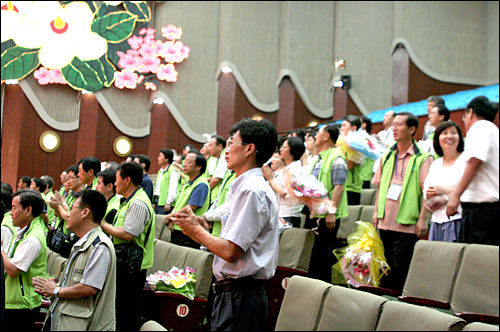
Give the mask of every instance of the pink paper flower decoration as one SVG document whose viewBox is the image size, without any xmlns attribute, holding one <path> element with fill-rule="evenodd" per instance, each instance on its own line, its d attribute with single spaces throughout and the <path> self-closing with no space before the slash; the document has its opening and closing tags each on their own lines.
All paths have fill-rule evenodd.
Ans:
<svg viewBox="0 0 500 332">
<path fill-rule="evenodd" d="M 158 67 L 158 70 L 157 75 L 158 79 L 167 81 L 168 82 L 176 82 L 177 80 L 178 73 L 175 69 L 174 65 L 169 63 L 168 65 L 163 64 Z"/>
<path fill-rule="evenodd" d="M 138 59 L 137 55 L 133 55 L 128 53 L 128 52 L 124 54 L 123 52 L 117 52 L 117 53 L 120 58 L 119 63 L 118 61 L 118 66 L 123 69 L 128 69 L 132 70 L 132 71 L 136 69 L 138 65 Z"/>
<path fill-rule="evenodd" d="M 140 49 L 139 52 L 143 57 L 155 57 L 157 56 L 156 52 L 156 48 L 154 44 L 151 45 L 151 46 L 147 44 L 142 44 Z"/>
<path fill-rule="evenodd" d="M 52 83 L 65 84 L 67 84 L 67 81 L 65 80 L 63 75 L 60 69 L 54 69 L 52 70 L 51 71 Z"/>
<path fill-rule="evenodd" d="M 138 64 L 137 70 L 140 72 L 144 73 L 145 72 L 149 72 L 156 73 L 161 62 L 157 57 L 143 57 L 139 59 Z"/>
<path fill-rule="evenodd" d="M 34 77 L 39 81 L 37 82 L 41 85 L 45 85 L 53 82 L 51 82 L 52 79 L 50 71 L 46 68 L 42 66 L 42 67 L 34 72 Z"/>
<path fill-rule="evenodd" d="M 183 56 L 180 52 L 180 48 L 173 43 L 171 42 L 166 42 L 164 45 L 163 53 L 161 55 L 164 59 L 165 61 L 169 63 L 180 62 L 183 60 Z"/>
<path fill-rule="evenodd" d="M 181 27 L 177 28 L 174 25 L 170 24 L 161 29 L 162 35 L 164 37 L 168 40 L 171 40 L 180 39 L 182 34 L 182 29 Z"/>
<path fill-rule="evenodd" d="M 127 42 L 130 45 L 132 49 L 138 50 L 141 46 L 144 41 L 142 37 L 136 36 L 134 35 L 128 39 Z"/>
<path fill-rule="evenodd" d="M 127 88 L 132 89 L 136 88 L 137 84 L 138 75 L 127 69 L 126 69 L 119 72 L 115 72 L 114 74 L 115 82 L 114 82 L 116 87 L 120 89 Z"/>
<path fill-rule="evenodd" d="M 145 85 L 146 90 L 150 90 L 155 91 L 157 90 L 157 88 L 156 84 L 155 84 L 151 82 L 147 82 L 143 85 Z"/>
</svg>

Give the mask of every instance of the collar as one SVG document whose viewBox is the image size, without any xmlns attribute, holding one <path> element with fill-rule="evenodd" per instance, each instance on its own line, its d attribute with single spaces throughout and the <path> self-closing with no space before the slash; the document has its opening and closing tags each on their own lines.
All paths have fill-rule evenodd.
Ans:
<svg viewBox="0 0 500 332">
<path fill-rule="evenodd" d="M 191 181 L 189 181 L 189 185 L 191 185 L 201 176 L 202 176 L 201 172 L 198 176 Z"/>
<path fill-rule="evenodd" d="M 116 198 L 116 194 L 113 194 L 107 201 L 109 203 L 115 196 Z"/>
<path fill-rule="evenodd" d="M 120 203 L 122 204 L 126 202 L 129 202 L 137 192 L 142 187 L 138 186 L 137 187 L 131 194 L 128 198 L 123 197 L 120 199 Z"/>
<path fill-rule="evenodd" d="M 262 171 L 260 167 L 259 167 L 248 170 L 235 179 L 231 185 L 231 187 L 233 191 L 233 193 L 238 191 L 240 186 L 245 182 L 248 178 L 256 176 L 263 176 Z"/>
<path fill-rule="evenodd" d="M 76 247 L 81 247 L 87 240 L 91 234 L 99 228 L 98 226 L 89 231 L 73 245 Z"/>
</svg>

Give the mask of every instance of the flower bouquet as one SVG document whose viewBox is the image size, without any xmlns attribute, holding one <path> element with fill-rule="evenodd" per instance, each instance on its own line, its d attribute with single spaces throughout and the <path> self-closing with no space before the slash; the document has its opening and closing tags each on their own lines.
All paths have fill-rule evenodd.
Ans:
<svg viewBox="0 0 500 332">
<path fill-rule="evenodd" d="M 387 149 L 380 144 L 377 139 L 369 135 L 365 132 L 359 131 L 354 132 L 350 132 L 344 139 L 345 143 L 351 148 L 362 154 L 367 157 L 373 160 L 378 160 Z"/>
<path fill-rule="evenodd" d="M 346 136 L 340 135 L 339 136 L 337 140 L 336 145 L 343 156 L 345 156 L 346 160 L 349 160 L 359 164 L 362 162 L 364 157 L 362 153 L 353 148 L 348 144 L 348 140 Z M 348 136 L 350 136 L 350 132 Z"/>
<path fill-rule="evenodd" d="M 375 229 L 370 223 L 361 221 L 356 221 L 357 226 L 353 233 L 349 235 L 347 241 L 349 246 L 333 250 L 334 255 L 338 258 L 338 262 L 333 266 L 335 272 L 334 277 L 335 282 L 347 284 L 356 287 L 363 285 L 368 286 L 378 286 L 381 278 L 383 274 L 387 274 L 390 269 L 385 259 L 383 244 Z"/>
<path fill-rule="evenodd" d="M 191 300 L 193 300 L 195 296 L 195 290 L 194 286 L 196 281 L 195 269 L 188 267 L 180 270 L 176 267 L 172 267 L 168 272 L 160 271 L 150 275 L 145 279 L 153 291 L 161 291 L 183 295 Z"/>
</svg>

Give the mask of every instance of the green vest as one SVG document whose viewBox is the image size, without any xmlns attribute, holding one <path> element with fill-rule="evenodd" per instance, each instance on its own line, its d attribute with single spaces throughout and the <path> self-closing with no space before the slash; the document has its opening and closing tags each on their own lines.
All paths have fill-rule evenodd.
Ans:
<svg viewBox="0 0 500 332">
<path fill-rule="evenodd" d="M 397 223 L 408 225 L 415 225 L 419 218 L 422 205 L 422 191 L 420 185 L 420 170 L 423 163 L 430 155 L 429 153 L 420 151 L 415 141 L 413 141 L 413 145 L 415 153 L 410 158 L 406 166 L 402 190 L 400 196 L 400 205 L 396 220 Z M 397 142 L 381 158 L 382 173 L 379 187 L 377 211 L 379 220 L 384 218 L 385 212 L 386 198 L 394 171 L 395 160 L 397 151 Z"/>
<path fill-rule="evenodd" d="M 226 172 L 224 179 L 222 180 L 220 190 L 218 195 L 214 203 L 218 207 L 225 203 L 228 191 L 229 191 L 231 183 L 233 182 L 236 176 L 234 172 L 228 169 Z M 212 235 L 219 237 L 221 230 L 221 221 L 215 221 L 213 222 L 212 231 Z"/>
<path fill-rule="evenodd" d="M 53 299 L 50 309 L 54 314 L 53 326 L 55 331 L 62 330 L 98 331 L 115 330 L 116 326 L 115 321 L 116 266 L 116 258 L 112 241 L 105 235 L 99 226 L 97 229 L 92 231 L 85 243 L 82 245 L 77 253 L 72 252 L 70 256 L 75 255 L 68 263 L 71 264 L 64 269 L 66 274 L 64 287 L 70 287 L 79 284 L 83 276 L 83 272 L 94 249 L 97 244 L 102 242 L 108 247 L 110 254 L 110 266 L 102 289 L 95 295 L 77 299 L 63 298 L 57 298 Z"/>
<path fill-rule="evenodd" d="M 362 188 L 363 180 L 361 176 L 362 165 L 358 164 L 358 165 L 354 166 L 354 168 L 348 171 L 347 177 L 345 183 L 345 190 L 343 191 L 348 191 L 357 193 L 361 193 Z"/>
<path fill-rule="evenodd" d="M 161 177 L 161 183 L 160 192 L 158 200 L 158 206 L 164 206 L 168 197 L 168 193 L 170 182 L 170 178 L 172 173 L 175 172 L 175 168 L 170 165 L 169 165 L 166 171 L 164 171 L 160 176 L 160 172 L 158 172 L 157 179 L 157 181 L 159 181 Z"/>
<path fill-rule="evenodd" d="M 93 181 L 90 189 L 95 190 L 97 190 L 98 179 L 96 176 Z"/>
<path fill-rule="evenodd" d="M 360 167 L 360 175 L 362 180 L 365 181 L 371 181 L 374 175 L 373 168 L 375 160 L 369 158 L 365 158 L 362 165 Z"/>
<path fill-rule="evenodd" d="M 113 243 L 115 244 L 134 242 L 140 246 L 144 251 L 141 269 L 148 269 L 153 265 L 154 251 L 155 215 L 149 198 L 144 190 L 139 187 L 132 196 L 121 204 L 114 220 L 113 226 L 118 227 L 123 227 L 127 211 L 131 203 L 136 200 L 140 200 L 144 202 L 148 208 L 150 215 L 150 219 L 146 222 L 143 233 L 139 236 L 130 241 L 128 241 L 113 237 Z M 146 244 L 145 242 L 144 244 L 146 235 L 149 229 L 149 236 Z"/>
<path fill-rule="evenodd" d="M 63 196 L 64 196 L 65 192 L 66 194 L 66 189 L 64 185 L 61 185 L 59 191 L 60 195 Z"/>
<path fill-rule="evenodd" d="M 204 202 L 203 206 L 198 208 L 194 211 L 193 210 L 194 214 L 198 216 L 202 216 L 208 210 L 210 202 L 210 190 L 209 185 L 207 179 L 204 175 L 200 175 L 194 180 L 192 184 L 188 182 L 188 183 L 184 185 L 179 195 L 178 195 L 176 204 L 173 210 L 173 214 L 174 213 L 188 205 L 189 200 L 191 196 L 193 189 L 197 187 L 200 183 L 204 183 L 208 188 L 208 192 Z M 181 229 L 178 225 L 174 224 L 174 229 L 181 231 Z"/>
<path fill-rule="evenodd" d="M 117 197 L 116 195 L 115 195 L 111 197 L 111 198 L 107 203 L 107 207 L 104 218 L 105 219 L 109 212 L 116 209 L 117 213 L 120 207 L 120 201 Z"/>
<path fill-rule="evenodd" d="M 69 231 L 66 226 L 66 220 L 61 219 L 63 218 L 58 218 L 58 219 L 57 223 L 55 227 L 58 228 L 61 222 L 63 223 L 62 228 L 62 232 L 67 235 L 69 234 Z M 70 210 L 75 200 L 76 202 L 76 197 L 72 194 L 70 195 L 68 195 L 65 200 L 68 207 Z M 69 242 L 67 238 L 65 242 Z"/>
<path fill-rule="evenodd" d="M 40 254 L 31 264 L 27 272 L 22 272 L 18 277 L 12 278 L 7 274 L 5 277 L 5 309 L 32 309 L 40 306 L 42 297 L 41 295 L 35 292 L 32 282 L 32 278 L 37 276 L 44 277 L 46 273 L 47 256 L 46 253 L 46 238 L 44 232 L 43 221 L 40 215 L 37 218 L 33 219 L 25 233 L 19 241 L 15 241 L 16 233 L 10 246 L 14 246 L 10 257 L 12 258 L 19 245 L 23 243 L 29 236 L 34 236 L 40 241 L 41 247 Z"/>
<path fill-rule="evenodd" d="M 12 222 L 12 216 L 10 212 L 10 211 L 6 213 L 5 212 L 4 217 L 2 222 L 2 226 L 5 226 L 10 229 L 12 233 L 12 237 L 10 243 L 15 239 L 17 232 L 19 229 L 19 227 L 14 226 Z M 8 248 L 10 249 L 10 244 Z"/>
<path fill-rule="evenodd" d="M 220 190 L 222 183 L 223 178 L 221 180 L 210 192 L 210 203 L 213 203 L 216 199 Z M 214 174 L 217 168 L 218 164 L 221 159 L 221 158 L 225 158 L 225 149 L 223 149 L 219 157 L 218 159 L 217 157 L 217 162 L 214 170 Z M 226 171 L 225 176 L 227 173 Z"/>
<path fill-rule="evenodd" d="M 56 218 L 54 210 L 51 208 L 49 202 L 50 202 L 50 198 L 54 196 L 54 194 L 52 191 L 48 191 L 44 198 L 47 206 L 47 216 L 49 224 L 50 225 L 55 219 Z"/>
<path fill-rule="evenodd" d="M 323 183 L 325 188 L 329 194 L 330 199 L 332 198 L 333 192 L 334 187 L 331 181 L 331 169 L 334 162 L 337 158 L 344 158 L 335 147 L 330 149 L 326 150 L 319 153 L 322 163 L 318 177 L 318 180 Z M 348 216 L 348 211 L 347 194 L 344 186 L 340 201 L 337 207 L 336 218 L 344 218 Z M 319 159 L 318 159 L 313 166 L 311 170 L 312 171 Z M 326 217 L 326 214 L 318 216 L 322 218 Z"/>
</svg>

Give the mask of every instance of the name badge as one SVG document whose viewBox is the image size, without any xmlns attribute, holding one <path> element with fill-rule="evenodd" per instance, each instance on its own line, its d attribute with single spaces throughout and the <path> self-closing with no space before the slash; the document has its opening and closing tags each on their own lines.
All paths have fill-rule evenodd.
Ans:
<svg viewBox="0 0 500 332">
<path fill-rule="evenodd" d="M 392 184 L 387 194 L 386 198 L 397 201 L 398 200 L 402 190 L 402 186 L 398 184 Z"/>
</svg>

